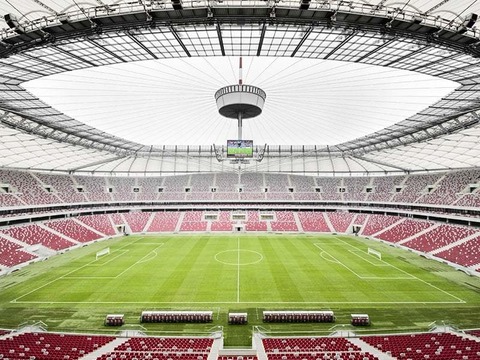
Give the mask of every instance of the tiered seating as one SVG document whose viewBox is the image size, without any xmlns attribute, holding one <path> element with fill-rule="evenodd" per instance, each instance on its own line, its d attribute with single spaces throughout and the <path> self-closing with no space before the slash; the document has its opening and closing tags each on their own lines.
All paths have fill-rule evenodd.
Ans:
<svg viewBox="0 0 480 360">
<path fill-rule="evenodd" d="M 235 191 L 236 192 L 223 192 L 221 193 L 217 192 L 213 194 L 213 200 L 239 200 L 239 193 Z"/>
<path fill-rule="evenodd" d="M 290 175 L 290 180 L 292 185 L 296 192 L 313 192 L 315 187 L 316 187 L 315 182 L 313 177 L 302 176 Z"/>
<path fill-rule="evenodd" d="M 292 211 L 275 211 L 275 215 L 276 221 L 272 221 L 271 224 L 271 229 L 274 231 L 298 231 L 298 227 L 295 221 L 294 215 Z"/>
<path fill-rule="evenodd" d="M 12 193 L 0 193 L 0 206 L 3 207 L 7 207 L 20 206 L 25 205 L 18 197 L 18 196 Z"/>
<path fill-rule="evenodd" d="M 247 193 L 242 192 L 242 193 L 238 194 L 240 195 L 240 200 L 265 200 L 266 193 L 251 192 Z"/>
<path fill-rule="evenodd" d="M 98 234 L 83 226 L 71 219 L 66 219 L 68 220 L 63 220 L 48 222 L 45 223 L 47 226 L 65 235 L 70 238 L 83 243 L 92 241 L 101 238 L 101 235 Z"/>
<path fill-rule="evenodd" d="M 477 337 L 480 337 L 480 329 L 476 329 L 474 330 L 469 330 L 465 332 L 469 334 Z"/>
<path fill-rule="evenodd" d="M 103 234 L 112 236 L 116 234 L 108 215 L 98 214 L 100 215 L 83 216 L 79 216 L 77 219 L 87 225 Z"/>
<path fill-rule="evenodd" d="M 33 245 L 40 244 L 51 249 L 56 251 L 65 249 L 75 245 L 76 244 L 59 236 L 35 224 L 25 226 L 13 227 L 3 230 L 1 232 L 10 236 L 27 244 Z"/>
<path fill-rule="evenodd" d="M 352 224 L 357 225 L 364 225 L 367 219 L 367 215 L 365 214 L 356 214 L 356 215 L 352 223 Z"/>
<path fill-rule="evenodd" d="M 158 195 L 158 189 L 163 186 L 164 177 L 138 177 L 137 180 L 137 185 L 140 189 L 140 191 L 137 195 L 137 201 L 147 201 L 156 200 Z"/>
<path fill-rule="evenodd" d="M 187 212 L 186 212 L 180 227 L 180 231 L 206 231 L 207 229 L 207 223 L 208 222 L 204 221 L 203 215 L 203 211 L 189 211 Z"/>
<path fill-rule="evenodd" d="M 336 232 L 345 233 L 347 232 L 349 227 L 352 222 L 354 217 L 354 213 L 342 212 L 329 212 L 325 214 L 328 216 L 328 217 L 333 227 Z"/>
<path fill-rule="evenodd" d="M 0 339 L 0 358 L 14 360 L 20 359 L 51 360 L 74 360 L 79 359 L 112 341 L 115 337 L 105 336 L 81 335 L 75 335 L 48 333 L 25 333 L 4 339 Z"/>
<path fill-rule="evenodd" d="M 151 214 L 150 212 L 130 212 L 128 213 L 124 213 L 123 215 L 127 222 L 130 228 L 133 233 L 138 233 L 143 231 L 146 226 Z"/>
<path fill-rule="evenodd" d="M 214 175 L 212 174 L 195 174 L 197 175 L 191 177 L 190 186 L 192 194 L 193 193 L 201 192 L 202 193 L 211 193 L 211 188 L 213 187 L 214 181 Z"/>
<path fill-rule="evenodd" d="M 80 185 L 83 186 L 83 190 L 86 196 L 89 201 L 98 202 L 105 202 L 112 201 L 112 197 L 111 194 L 106 192 L 107 187 L 106 178 L 101 177 L 79 176 L 74 176 L 75 181 Z"/>
<path fill-rule="evenodd" d="M 248 211 L 247 214 L 247 221 L 245 224 L 245 230 L 250 231 L 267 231 L 267 223 L 264 221 L 260 221 L 260 217 L 258 212 L 256 211 Z"/>
<path fill-rule="evenodd" d="M 459 245 L 450 248 L 441 252 L 435 254 L 436 257 L 439 257 L 457 264 L 468 267 L 469 266 L 475 265 L 480 263 L 480 235 Z"/>
<path fill-rule="evenodd" d="M 232 231 L 233 224 L 231 220 L 231 213 L 228 211 L 220 211 L 217 221 L 212 221 L 211 226 L 211 231 Z"/>
<path fill-rule="evenodd" d="M 338 191 L 339 186 L 340 188 L 341 183 L 341 179 L 337 178 L 316 178 L 317 186 L 321 187 L 322 191 L 321 196 L 323 200 L 336 200 L 338 201 L 342 199 L 341 195 Z"/>
<path fill-rule="evenodd" d="M 269 192 L 279 192 L 286 193 L 288 190 L 289 184 L 288 180 L 288 176 L 285 174 L 266 173 L 265 176 L 265 182 L 266 186 L 269 190 Z"/>
<path fill-rule="evenodd" d="M 447 360 L 461 360 L 478 359 L 480 356 L 480 342 L 468 339 L 454 334 L 446 333 L 422 333 L 418 334 L 381 336 L 372 336 L 362 337 L 361 339 L 381 351 L 385 352 L 398 359 L 424 360 L 424 359 Z"/>
<path fill-rule="evenodd" d="M 303 229 L 307 232 L 331 232 L 329 227 L 325 220 L 323 213 L 319 212 L 304 212 L 300 211 L 302 212 L 298 212 L 298 216 Z"/>
<path fill-rule="evenodd" d="M 475 230 L 468 228 L 457 226 L 443 224 L 407 242 L 403 243 L 403 245 L 416 250 L 424 252 L 430 252 L 474 234 Z"/>
<path fill-rule="evenodd" d="M 110 215 L 113 221 L 114 225 L 120 225 L 125 224 L 125 220 L 123 219 L 122 214 L 116 213 Z"/>
<path fill-rule="evenodd" d="M 434 223 L 427 221 L 406 219 L 388 230 L 376 235 L 376 239 L 377 238 L 391 242 L 397 242 L 403 240 L 431 227 Z"/>
<path fill-rule="evenodd" d="M 169 360 L 167 359 L 190 360 L 207 360 L 213 344 L 213 339 L 207 338 L 167 338 L 145 337 L 135 337 L 128 340 L 114 349 L 115 350 L 96 359 L 99 360 L 107 360 L 114 359 L 131 360 L 135 359 L 139 360 L 148 359 Z"/>
<path fill-rule="evenodd" d="M 23 251 L 21 246 L 5 239 L 0 238 L 0 250 L 1 248 L 0 257 L 0 264 L 7 267 L 11 267 L 22 263 L 27 262 L 36 258 L 36 256 L 27 252 Z"/>
<path fill-rule="evenodd" d="M 325 359 L 360 360 L 372 360 L 378 358 L 371 354 L 362 350 L 357 346 L 344 338 L 336 337 L 312 337 L 310 338 L 267 338 L 263 339 L 263 344 L 268 360 L 296 360 L 300 359 L 311 360 Z"/>
<path fill-rule="evenodd" d="M 113 195 L 113 200 L 118 201 L 132 201 L 136 199 L 135 193 L 133 193 L 133 187 L 135 187 L 135 178 L 129 177 L 109 177 L 108 179 L 113 188 L 112 197 Z"/>
<path fill-rule="evenodd" d="M 402 218 L 394 216 L 379 215 L 374 214 L 375 215 L 370 215 L 365 226 L 363 228 L 361 233 L 365 236 L 369 236 L 379 232 L 398 221 Z"/>
<path fill-rule="evenodd" d="M 266 186 L 265 187 L 264 181 L 263 174 L 259 173 L 246 173 L 241 175 L 241 181 L 243 188 L 243 192 L 246 193 L 263 193 Z"/>
<path fill-rule="evenodd" d="M 373 186 L 373 191 L 367 194 L 366 200 L 369 201 L 385 202 L 389 201 L 395 192 L 395 187 L 400 185 L 405 178 L 404 176 L 386 176 L 384 177 L 373 177 L 372 188 Z"/>
<path fill-rule="evenodd" d="M 440 178 L 443 174 L 427 174 L 425 175 L 410 175 L 405 182 L 403 186 L 403 191 L 400 193 L 396 193 L 391 202 L 408 203 L 413 203 L 423 195 L 426 191 L 427 186 L 435 184 Z"/>
<path fill-rule="evenodd" d="M 365 187 L 370 183 L 370 177 L 349 177 L 343 179 L 343 184 L 347 191 L 343 195 L 344 201 L 364 201 L 366 197 Z"/>
<path fill-rule="evenodd" d="M 180 217 L 180 213 L 175 211 L 176 212 L 158 212 L 154 214 L 154 217 L 147 231 L 150 232 L 171 232 L 175 231 L 178 222 Z"/>
<path fill-rule="evenodd" d="M 222 355 L 218 356 L 217 360 L 258 360 L 257 356 L 253 355 Z"/>
<path fill-rule="evenodd" d="M 236 193 L 237 191 L 236 186 L 238 183 L 238 175 L 233 173 L 219 173 L 217 174 L 216 175 L 215 182 L 215 186 L 217 190 L 215 196 L 219 193 Z"/>
<path fill-rule="evenodd" d="M 480 193 L 476 192 L 478 193 L 466 194 L 462 197 L 456 202 L 452 205 L 458 206 L 469 207 L 480 207 Z"/>
<path fill-rule="evenodd" d="M 67 203 L 78 203 L 87 201 L 84 195 L 85 194 L 77 192 L 75 188 L 75 184 L 70 176 L 66 175 L 61 175 L 57 174 L 55 175 L 39 173 L 35 175 L 46 185 L 52 186 L 57 196 L 62 200 Z"/>
<path fill-rule="evenodd" d="M 180 176 L 169 176 L 165 177 L 164 184 L 164 188 L 165 188 L 164 192 L 169 193 L 184 193 L 186 188 L 188 187 L 189 179 L 190 179 L 190 175 L 184 175 Z"/>
<path fill-rule="evenodd" d="M 425 195 L 418 201 L 423 203 L 438 204 L 452 204 L 458 199 L 458 193 L 464 191 L 467 186 L 472 183 L 476 183 L 480 175 L 480 171 L 472 170 L 464 170 L 466 171 L 451 172 L 447 173 L 443 179 L 439 183 L 436 189 L 431 193 Z"/>
<path fill-rule="evenodd" d="M 23 201 L 28 204 L 34 205 L 39 204 L 46 204 L 59 203 L 60 201 L 58 197 L 53 193 L 48 193 L 34 177 L 28 172 L 0 170 L 0 183 L 8 184 L 17 190 L 18 194 L 15 194 Z"/>
</svg>

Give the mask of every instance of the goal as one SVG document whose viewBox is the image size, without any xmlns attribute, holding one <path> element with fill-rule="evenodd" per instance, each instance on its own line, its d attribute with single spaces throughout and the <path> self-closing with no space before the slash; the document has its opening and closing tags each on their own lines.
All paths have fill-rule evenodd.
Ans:
<svg viewBox="0 0 480 360">
<path fill-rule="evenodd" d="M 382 257 L 380 252 L 370 248 L 369 247 L 367 252 L 370 256 L 371 255 L 378 257 L 381 261 L 382 259 Z"/>
<path fill-rule="evenodd" d="M 100 257 L 110 254 L 110 249 L 109 247 L 107 248 L 102 250 L 96 253 L 96 259 L 97 261 Z"/>
</svg>

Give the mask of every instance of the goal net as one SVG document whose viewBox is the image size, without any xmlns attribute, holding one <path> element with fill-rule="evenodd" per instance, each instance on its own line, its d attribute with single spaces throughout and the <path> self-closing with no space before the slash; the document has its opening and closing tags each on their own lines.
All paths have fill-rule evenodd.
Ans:
<svg viewBox="0 0 480 360">
<path fill-rule="evenodd" d="M 110 254 L 110 249 L 109 247 L 107 248 L 102 250 L 96 253 L 96 259 L 97 261 L 100 257 Z"/>
<path fill-rule="evenodd" d="M 381 260 L 382 260 L 381 254 L 380 252 L 370 248 L 368 248 L 368 254 L 374 256 L 375 256 Z"/>
</svg>

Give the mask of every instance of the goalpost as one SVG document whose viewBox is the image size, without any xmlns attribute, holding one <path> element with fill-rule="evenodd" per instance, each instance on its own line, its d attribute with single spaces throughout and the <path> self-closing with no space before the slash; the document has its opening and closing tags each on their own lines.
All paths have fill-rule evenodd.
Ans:
<svg viewBox="0 0 480 360">
<path fill-rule="evenodd" d="M 370 248 L 369 247 L 367 252 L 370 256 L 371 255 L 378 257 L 381 261 L 382 259 L 381 254 L 380 252 Z"/>
<path fill-rule="evenodd" d="M 97 261 L 100 257 L 110 254 L 110 249 L 109 247 L 107 248 L 102 250 L 96 253 L 96 259 Z"/>
</svg>

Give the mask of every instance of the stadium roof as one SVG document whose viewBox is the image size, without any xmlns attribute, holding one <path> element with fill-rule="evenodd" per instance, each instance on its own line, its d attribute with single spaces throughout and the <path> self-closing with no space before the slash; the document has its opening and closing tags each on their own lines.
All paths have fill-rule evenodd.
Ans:
<svg viewBox="0 0 480 360">
<path fill-rule="evenodd" d="M 479 33 L 474 25 L 480 4 L 475 1 L 229 1 L 141 1 L 7 0 L 0 4 L 0 12 L 8 16 L 1 22 L 0 63 L 0 166 L 41 170 L 157 174 L 214 171 L 237 171 L 239 166 L 215 160 L 224 156 L 223 144 L 235 135 L 235 123 L 218 115 L 213 97 L 217 88 L 237 82 L 237 56 L 245 56 L 244 81 L 261 87 L 268 93 L 264 113 L 257 119 L 246 122 L 244 134 L 257 144 L 256 155 L 264 158 L 241 166 L 242 171 L 265 171 L 322 174 L 430 171 L 480 166 L 480 131 L 477 114 L 480 104 Z"/>
</svg>

